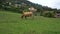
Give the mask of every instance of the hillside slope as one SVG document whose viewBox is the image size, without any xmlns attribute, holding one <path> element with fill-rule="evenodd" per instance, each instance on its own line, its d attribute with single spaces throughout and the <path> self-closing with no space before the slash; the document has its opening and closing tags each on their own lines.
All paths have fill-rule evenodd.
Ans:
<svg viewBox="0 0 60 34">
<path fill-rule="evenodd" d="M 34 19 L 29 18 L 27 19 L 22 19 L 20 18 L 21 14 L 9 12 L 10 11 L 0 11 L 0 34 L 60 34 L 60 19 L 56 18 L 47 18 L 39 16 L 35 16 Z"/>
</svg>

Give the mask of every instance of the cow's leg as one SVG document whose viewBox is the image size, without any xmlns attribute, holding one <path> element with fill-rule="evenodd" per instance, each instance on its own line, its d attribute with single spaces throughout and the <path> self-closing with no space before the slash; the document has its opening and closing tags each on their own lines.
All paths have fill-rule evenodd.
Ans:
<svg viewBox="0 0 60 34">
<path fill-rule="evenodd" d="M 34 15 L 32 14 L 31 14 L 28 16 L 32 18 L 30 19 L 34 19 Z"/>
<path fill-rule="evenodd" d="M 21 18 L 25 17 L 23 16 L 22 14 Z"/>
<path fill-rule="evenodd" d="M 23 16 L 25 17 L 26 20 L 27 18 L 27 16 Z"/>
</svg>

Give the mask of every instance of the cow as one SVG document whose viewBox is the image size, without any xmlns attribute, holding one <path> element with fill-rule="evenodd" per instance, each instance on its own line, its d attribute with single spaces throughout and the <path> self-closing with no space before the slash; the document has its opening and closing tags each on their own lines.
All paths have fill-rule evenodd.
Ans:
<svg viewBox="0 0 60 34">
<path fill-rule="evenodd" d="M 20 17 L 22 18 L 25 17 L 23 18 L 32 17 L 33 16 L 33 12 L 23 12 L 22 16 Z"/>
</svg>

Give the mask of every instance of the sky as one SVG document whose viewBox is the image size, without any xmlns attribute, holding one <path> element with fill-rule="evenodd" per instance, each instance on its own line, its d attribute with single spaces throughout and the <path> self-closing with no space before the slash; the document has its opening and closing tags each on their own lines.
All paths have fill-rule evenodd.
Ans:
<svg viewBox="0 0 60 34">
<path fill-rule="evenodd" d="M 40 4 L 44 6 L 48 6 L 48 7 L 60 9 L 60 0 L 27 0 L 32 2 L 38 4 Z"/>
</svg>

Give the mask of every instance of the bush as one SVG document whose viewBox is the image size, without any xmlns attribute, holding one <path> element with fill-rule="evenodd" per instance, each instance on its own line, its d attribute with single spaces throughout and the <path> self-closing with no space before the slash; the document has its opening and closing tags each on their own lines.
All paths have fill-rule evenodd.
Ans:
<svg viewBox="0 0 60 34">
<path fill-rule="evenodd" d="M 54 17 L 54 13 L 47 12 L 49 13 L 46 13 L 42 16 L 47 17 Z"/>
</svg>

